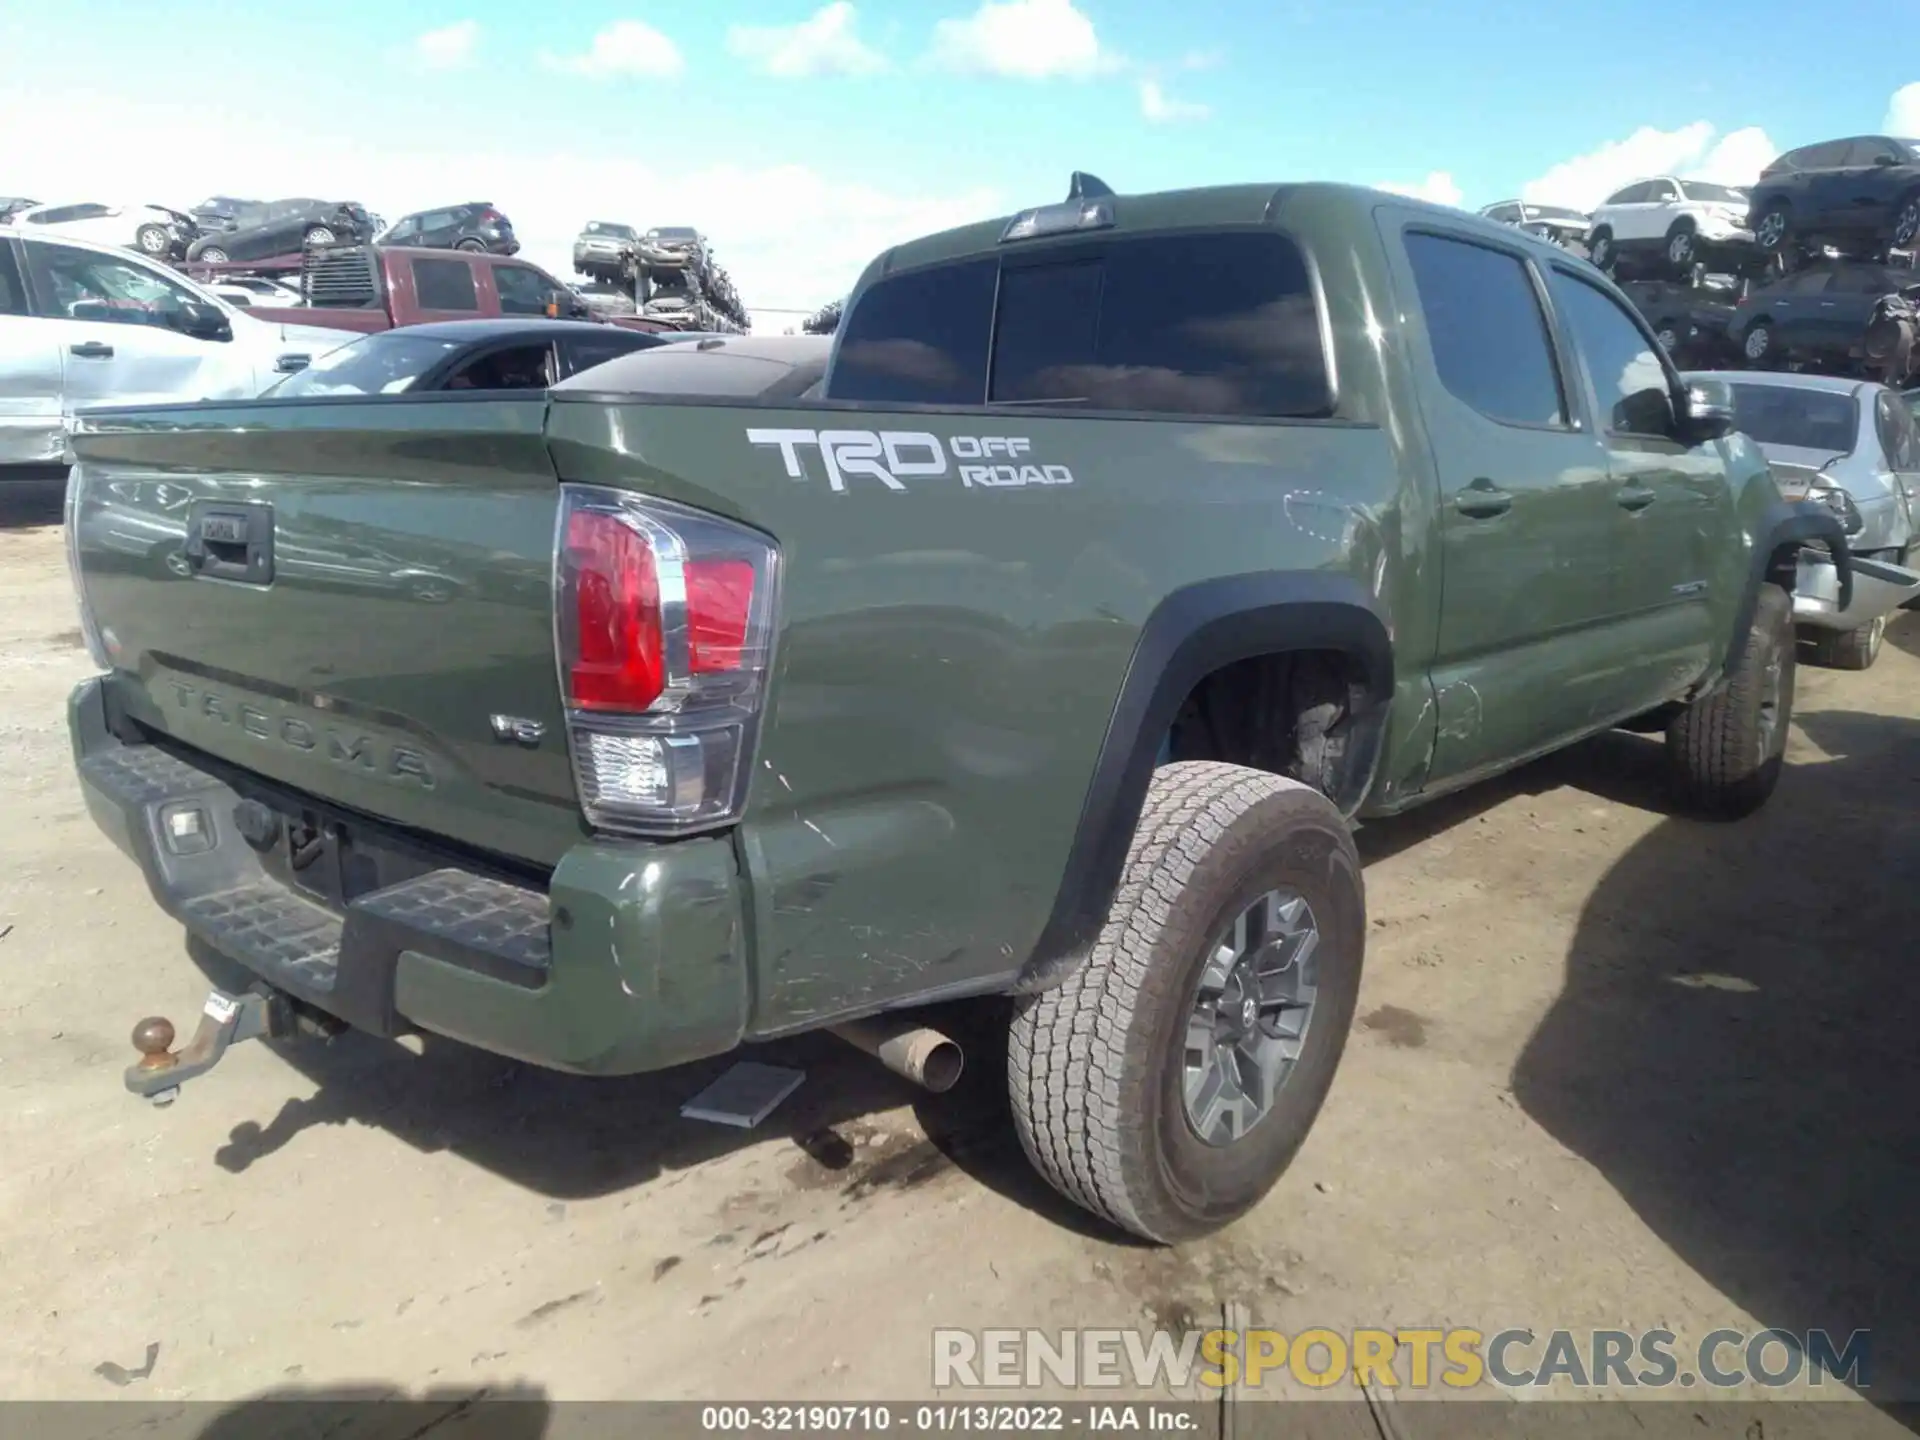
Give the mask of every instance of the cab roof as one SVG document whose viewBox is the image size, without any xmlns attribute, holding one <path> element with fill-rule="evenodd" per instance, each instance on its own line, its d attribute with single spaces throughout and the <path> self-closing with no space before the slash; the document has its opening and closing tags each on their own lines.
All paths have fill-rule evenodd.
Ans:
<svg viewBox="0 0 1920 1440">
<path fill-rule="evenodd" d="M 898 245 L 879 256 L 870 268 L 869 277 L 972 257 L 1014 252 L 1035 245 L 1082 236 L 1106 236 L 1270 223 L 1283 218 L 1283 211 L 1297 202 L 1314 198 L 1338 204 L 1342 199 L 1357 207 L 1386 201 L 1446 217 L 1451 222 L 1484 225 L 1510 241 L 1512 229 L 1462 210 L 1363 186 L 1325 182 L 1268 183 L 1203 187 L 1132 195 L 1120 194 L 1097 197 L 1112 207 L 1113 223 L 1097 230 L 1064 232 L 1037 239 L 1003 242 L 1003 233 L 1020 212 L 951 229 Z"/>
</svg>

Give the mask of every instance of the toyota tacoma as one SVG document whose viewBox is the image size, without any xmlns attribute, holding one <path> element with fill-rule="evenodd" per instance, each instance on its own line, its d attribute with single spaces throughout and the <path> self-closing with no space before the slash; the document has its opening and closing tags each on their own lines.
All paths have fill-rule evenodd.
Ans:
<svg viewBox="0 0 1920 1440">
<path fill-rule="evenodd" d="M 196 942 L 244 967 L 250 985 L 216 990 L 183 1050 L 161 1020 L 139 1026 L 129 1089 L 167 1095 L 242 1038 L 350 1026 L 384 1037 L 426 1031 L 549 1068 L 601 1076 L 658 1070 L 804 1030 L 856 1033 L 912 1074 L 901 1027 L 963 997 L 1011 996 L 1007 1079 L 1021 1143 L 1050 1183 L 1111 1223 L 1163 1243 L 1211 1232 L 1269 1191 L 1323 1105 L 1355 1011 L 1367 925 L 1353 831 L 1615 726 L 1664 734 L 1677 803 L 1712 817 L 1744 816 L 1776 787 L 1793 703 L 1795 582 L 1819 571 L 1826 605 L 1856 604 L 1841 525 L 1826 506 L 1784 501 L 1758 448 L 1734 432 L 1725 384 L 1684 385 L 1641 318 L 1598 270 L 1509 226 L 1376 191 L 1311 182 L 1124 196 L 1077 175 L 1068 200 L 899 245 L 868 266 L 832 340 L 731 337 L 632 353 L 534 395 L 470 393 L 208 404 L 92 412 L 78 424 L 68 530 L 85 631 L 100 671 L 71 697 L 72 744 L 89 809 Z M 335 585 L 279 560 L 310 549 L 454 580 L 432 604 L 401 585 Z"/>
</svg>

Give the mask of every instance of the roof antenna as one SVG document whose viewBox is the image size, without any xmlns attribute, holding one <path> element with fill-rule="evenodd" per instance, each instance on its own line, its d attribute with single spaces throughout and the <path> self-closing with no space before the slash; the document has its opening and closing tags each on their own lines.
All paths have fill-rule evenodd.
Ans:
<svg viewBox="0 0 1920 1440">
<path fill-rule="evenodd" d="M 1106 183 L 1090 173 L 1074 171 L 1070 179 L 1069 201 L 1112 197 L 1116 194 Z"/>
</svg>

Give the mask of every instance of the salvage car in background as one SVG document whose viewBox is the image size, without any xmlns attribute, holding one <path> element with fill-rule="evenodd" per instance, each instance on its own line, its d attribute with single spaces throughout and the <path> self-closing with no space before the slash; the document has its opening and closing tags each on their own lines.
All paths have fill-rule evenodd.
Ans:
<svg viewBox="0 0 1920 1440">
<path fill-rule="evenodd" d="M 1825 505 L 1840 518 L 1854 556 L 1906 567 L 1920 547 L 1915 525 L 1916 507 L 1920 507 L 1920 427 L 1900 394 L 1875 382 L 1816 375 L 1768 375 L 1709 371 L 1691 373 L 1687 379 L 1721 381 L 1731 388 L 1736 425 L 1764 452 L 1783 496 L 1791 500 L 1810 499 Z M 1819 662 L 1857 671 L 1871 666 L 1880 651 L 1888 619 L 1884 614 L 1854 629 L 1801 627 Z"/>
<path fill-rule="evenodd" d="M 326 395 L 372 395 L 464 390 L 540 389 L 617 357 L 666 342 L 663 336 L 595 323 L 552 319 L 496 318 L 422 324 L 359 337 L 276 384 L 266 393 L 270 399 Z"/>
<path fill-rule="evenodd" d="M 1592 263 L 1607 271 L 1618 265 L 1656 267 L 1674 276 L 1687 276 L 1698 262 L 1745 264 L 1759 258 L 1752 233 L 1747 227 L 1748 197 L 1741 189 L 1674 177 L 1655 177 L 1638 180 L 1609 196 L 1593 213 L 1588 245 Z"/>
<path fill-rule="evenodd" d="M 238 210 L 230 228 L 198 238 L 187 250 L 186 260 L 213 264 L 297 255 L 304 249 L 339 243 L 363 243 L 372 237 L 372 217 L 358 203 L 289 198 Z"/>
<path fill-rule="evenodd" d="M 260 208 L 267 202 L 216 195 L 190 208 L 190 213 L 204 232 L 210 232 L 231 229 L 238 215 L 244 211 Z"/>
<path fill-rule="evenodd" d="M 1824 245 L 1836 246 L 1857 258 L 1881 259 L 1888 249 L 1910 249 L 1920 242 L 1920 139 L 1885 136 L 1859 136 L 1817 143 L 1784 153 L 1766 166 L 1750 194 L 1749 225 L 1761 250 L 1791 259 Z"/>
<path fill-rule="evenodd" d="M 589 221 L 573 243 L 572 260 L 574 271 L 597 280 L 617 282 L 627 277 L 633 265 L 639 234 L 633 226 L 615 222 Z"/>
<path fill-rule="evenodd" d="M 409 214 L 372 236 L 375 244 L 477 251 L 509 256 L 521 249 L 509 218 L 487 201 L 470 203 Z"/>
<path fill-rule="evenodd" d="M 1663 347 L 1679 367 L 1699 369 L 1738 364 L 1739 352 L 1727 333 L 1736 312 L 1737 283 L 1729 277 L 1708 277 L 1697 285 L 1661 280 L 1622 281 L 1619 286 L 1640 312 Z"/>
<path fill-rule="evenodd" d="M 1920 299 L 1920 271 L 1863 262 L 1824 260 L 1811 262 L 1766 285 L 1755 287 L 1737 303 L 1727 333 L 1750 366 L 1769 369 L 1795 363 L 1845 371 L 1865 369 L 1892 386 L 1904 384 L 1913 369 L 1915 302 Z"/>
<path fill-rule="evenodd" d="M 270 322 L 224 302 L 165 266 L 118 247 L 7 232 L 0 235 L 0 466 L 53 464 L 64 454 L 68 418 L 79 405 L 252 397 L 279 378 L 354 337 L 348 332 Z"/>
<path fill-rule="evenodd" d="M 10 223 L 15 215 L 39 205 L 39 201 L 23 197 L 0 197 L 0 224 Z"/>
<path fill-rule="evenodd" d="M 1573 208 L 1537 204 L 1518 200 L 1505 200 L 1485 207 L 1479 212 L 1483 217 L 1514 226 L 1565 248 L 1584 248 L 1591 225 L 1591 216 Z"/>
<path fill-rule="evenodd" d="M 23 232 L 136 249 L 155 258 L 164 258 L 182 247 L 186 239 L 183 224 L 188 218 L 177 212 L 151 205 L 112 205 L 95 202 L 37 206 L 16 213 L 12 223 Z"/>
</svg>

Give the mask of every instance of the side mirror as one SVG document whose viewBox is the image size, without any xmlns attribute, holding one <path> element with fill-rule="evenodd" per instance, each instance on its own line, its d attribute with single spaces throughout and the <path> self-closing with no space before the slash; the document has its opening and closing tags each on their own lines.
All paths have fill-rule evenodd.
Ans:
<svg viewBox="0 0 1920 1440">
<path fill-rule="evenodd" d="M 1692 445 L 1720 439 L 1734 433 L 1737 427 L 1731 388 L 1722 380 L 1697 380 L 1690 383 L 1684 396 L 1682 413 L 1679 418 L 1682 438 Z"/>
<path fill-rule="evenodd" d="M 197 339 L 225 342 L 232 339 L 231 325 L 225 314 L 217 307 L 197 301 L 189 301 L 183 305 L 179 313 L 179 327 L 183 333 Z"/>
<path fill-rule="evenodd" d="M 1872 163 L 1875 167 L 1890 167 L 1900 163 L 1893 157 L 1883 152 L 1874 156 Z"/>
</svg>

